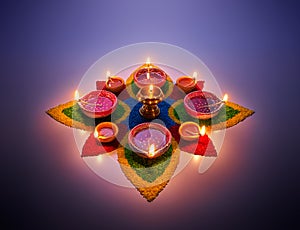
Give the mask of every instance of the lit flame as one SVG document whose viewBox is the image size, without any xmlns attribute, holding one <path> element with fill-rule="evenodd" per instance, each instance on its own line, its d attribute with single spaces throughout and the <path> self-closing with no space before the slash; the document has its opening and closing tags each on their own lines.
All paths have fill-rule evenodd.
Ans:
<svg viewBox="0 0 300 230">
<path fill-rule="evenodd" d="M 203 136 L 205 135 L 206 131 L 206 127 L 203 125 L 200 129 L 200 135 Z"/>
<path fill-rule="evenodd" d="M 106 77 L 109 78 L 111 75 L 110 71 L 107 71 L 106 73 Z"/>
<path fill-rule="evenodd" d="M 94 133 L 94 137 L 97 138 L 98 138 L 99 135 L 97 130 L 95 130 Z"/>
<path fill-rule="evenodd" d="M 223 98 L 223 101 L 226 102 L 228 101 L 228 94 L 225 94 Z"/>
<path fill-rule="evenodd" d="M 150 57 L 147 57 L 146 64 L 149 65 L 150 65 Z"/>
<path fill-rule="evenodd" d="M 194 72 L 193 75 L 194 80 L 197 80 L 197 76 L 198 76 L 197 72 Z"/>
<path fill-rule="evenodd" d="M 151 84 L 149 88 L 150 92 L 154 91 L 153 90 L 153 85 Z"/>
<path fill-rule="evenodd" d="M 155 148 L 154 149 L 154 144 L 151 144 L 149 148 L 149 157 L 153 157 L 154 156 L 154 152 Z"/>
<path fill-rule="evenodd" d="M 74 98 L 75 100 L 79 100 L 80 97 L 79 94 L 78 90 L 75 90 L 74 94 Z"/>
<path fill-rule="evenodd" d="M 148 81 L 150 78 L 150 74 L 151 73 L 147 72 L 147 77 Z"/>
</svg>

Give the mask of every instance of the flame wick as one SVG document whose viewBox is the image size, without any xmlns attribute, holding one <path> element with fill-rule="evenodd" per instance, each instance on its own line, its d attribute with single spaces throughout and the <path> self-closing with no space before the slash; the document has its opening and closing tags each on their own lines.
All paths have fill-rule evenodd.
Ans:
<svg viewBox="0 0 300 230">
<path fill-rule="evenodd" d="M 147 57 L 146 64 L 149 65 L 150 65 L 150 61 L 151 63 L 150 58 L 151 57 Z"/>
<path fill-rule="evenodd" d="M 194 72 L 193 75 L 194 82 L 195 81 L 197 80 L 197 76 L 198 76 L 197 72 Z"/>
<path fill-rule="evenodd" d="M 97 130 L 95 130 L 94 133 L 94 137 L 97 138 L 98 138 L 98 134 L 99 135 Z"/>
<path fill-rule="evenodd" d="M 79 94 L 78 90 L 75 90 L 74 95 L 74 99 L 78 101 L 80 97 Z"/>
<path fill-rule="evenodd" d="M 153 157 L 154 156 L 154 152 L 155 148 L 154 149 L 154 144 L 151 144 L 149 148 L 149 157 Z"/>
<path fill-rule="evenodd" d="M 200 135 L 203 136 L 205 135 L 206 131 L 206 127 L 203 125 L 200 129 Z"/>
<path fill-rule="evenodd" d="M 228 94 L 225 94 L 222 101 L 225 102 L 229 101 L 228 100 Z"/>
</svg>

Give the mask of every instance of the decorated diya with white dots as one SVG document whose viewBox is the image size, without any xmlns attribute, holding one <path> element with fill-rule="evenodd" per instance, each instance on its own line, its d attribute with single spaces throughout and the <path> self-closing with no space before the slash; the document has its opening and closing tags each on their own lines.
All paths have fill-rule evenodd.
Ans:
<svg viewBox="0 0 300 230">
<path fill-rule="evenodd" d="M 109 116 L 116 109 L 117 103 L 117 97 L 112 93 L 108 91 L 104 90 L 95 90 L 97 91 L 92 91 L 84 96 L 78 100 L 78 104 L 80 107 L 83 113 L 89 117 L 93 118 L 97 118 Z"/>
<path fill-rule="evenodd" d="M 157 123 L 141 123 L 133 128 L 130 132 L 128 136 L 128 142 L 132 150 L 137 154 L 142 157 L 147 158 L 155 158 L 160 156 L 166 152 L 171 144 L 171 140 L 172 136 L 169 130 L 165 127 Z"/>
<path fill-rule="evenodd" d="M 188 114 L 196 118 L 201 119 L 209 119 L 217 115 L 227 99 L 226 100 L 225 95 L 223 100 L 222 100 L 212 93 L 204 91 L 195 91 L 186 95 L 184 99 L 184 106 Z"/>
</svg>

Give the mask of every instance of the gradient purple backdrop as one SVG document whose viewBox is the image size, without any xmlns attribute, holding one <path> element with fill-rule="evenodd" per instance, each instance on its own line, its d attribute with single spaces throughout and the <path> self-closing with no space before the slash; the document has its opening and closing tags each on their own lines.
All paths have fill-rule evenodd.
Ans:
<svg viewBox="0 0 300 230">
<path fill-rule="evenodd" d="M 1 88 L 2 154 L 0 171 L 1 175 L 1 227 L 14 228 L 66 229 L 82 227 L 141 228 L 145 229 L 157 227 L 169 229 L 196 228 L 250 228 L 299 225 L 295 218 L 299 216 L 299 147 L 295 145 L 298 140 L 299 120 L 295 119 L 299 112 L 299 36 L 299 6 L 291 1 L 284 3 L 277 1 L 22 1 L 8 1 L 1 4 Z M 115 186 L 99 178 L 89 170 L 80 157 L 74 141 L 72 130 L 50 119 L 43 111 L 69 99 L 84 73 L 95 61 L 108 52 L 125 45 L 144 41 L 157 41 L 177 45 L 197 55 L 213 72 L 223 91 L 228 92 L 232 100 L 256 111 L 253 117 L 227 131 L 224 143 L 219 157 L 211 168 L 203 175 L 197 173 L 197 165 L 194 161 L 179 175 L 175 177 L 153 203 L 148 203 L 134 190 Z"/>
</svg>

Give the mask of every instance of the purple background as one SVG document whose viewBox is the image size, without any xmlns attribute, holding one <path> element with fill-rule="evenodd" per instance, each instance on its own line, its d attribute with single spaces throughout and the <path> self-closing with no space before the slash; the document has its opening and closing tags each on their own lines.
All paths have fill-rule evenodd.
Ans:
<svg viewBox="0 0 300 230">
<path fill-rule="evenodd" d="M 299 213 L 299 148 L 296 144 L 298 140 L 299 115 L 299 6 L 291 1 L 284 3 L 276 1 L 82 1 L 7 1 L 1 3 L 1 97 L 2 101 L 1 118 L 2 123 L 1 136 L 2 149 L 1 154 L 1 227 L 68 229 L 80 227 L 141 228 L 219 228 L 237 227 L 241 228 L 281 226 L 285 228 L 296 223 Z M 69 100 L 85 71 L 99 58 L 108 52 L 125 45 L 144 41 L 154 41 L 170 43 L 189 50 L 203 60 L 213 72 L 223 91 L 228 92 L 232 100 L 256 111 L 253 117 L 227 131 L 225 140 L 220 156 L 209 170 L 203 176 L 197 173 L 197 165 L 194 161 L 179 175 L 175 177 L 153 203 L 148 203 L 134 190 L 115 186 L 99 178 L 89 170 L 80 157 L 74 141 L 72 130 L 50 119 L 44 112 L 48 108 Z"/>
</svg>

